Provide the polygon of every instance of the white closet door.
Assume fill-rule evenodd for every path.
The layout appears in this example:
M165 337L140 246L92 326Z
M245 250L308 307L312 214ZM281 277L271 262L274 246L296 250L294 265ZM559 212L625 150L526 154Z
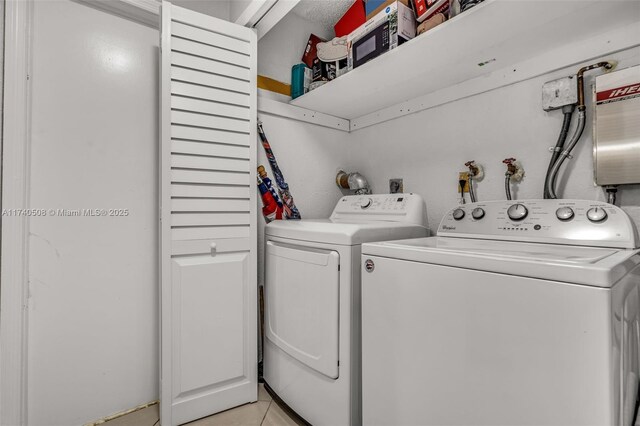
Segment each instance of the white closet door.
M256 193L255 189L256 151L256 36L253 30L162 2L161 58L161 147L160 151L161 215L160 261L161 269L161 422L163 426L179 425L257 399L257 338Z

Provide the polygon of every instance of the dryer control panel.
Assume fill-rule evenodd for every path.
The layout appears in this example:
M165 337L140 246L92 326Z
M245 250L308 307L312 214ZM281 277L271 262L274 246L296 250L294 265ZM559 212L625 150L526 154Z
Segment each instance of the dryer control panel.
M423 226L427 226L425 202L420 195L411 193L401 194L378 194L346 196L341 198L336 205L331 216L331 220L360 221L387 221L409 223Z
M550 200L504 200L473 203L459 206L449 211L442 220L438 230L438 236L444 236L561 244L584 245L602 247L637 248L639 244L637 230L628 215L620 208L604 202L581 200L548 199Z

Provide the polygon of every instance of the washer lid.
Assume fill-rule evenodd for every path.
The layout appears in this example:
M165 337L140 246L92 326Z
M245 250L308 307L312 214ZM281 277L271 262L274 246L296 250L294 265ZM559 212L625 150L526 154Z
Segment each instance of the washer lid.
M363 256L370 255L491 272L601 287L610 287L640 263L639 250L588 247L569 245L513 242L447 237L431 237L397 241L393 241L365 244L362 249Z
M408 238L424 237L429 235L428 229L422 226L406 223L381 221L359 222L326 219L318 220L306 220L301 220L274 221L266 225L265 232L268 236L299 240L341 245L358 245L366 242Z

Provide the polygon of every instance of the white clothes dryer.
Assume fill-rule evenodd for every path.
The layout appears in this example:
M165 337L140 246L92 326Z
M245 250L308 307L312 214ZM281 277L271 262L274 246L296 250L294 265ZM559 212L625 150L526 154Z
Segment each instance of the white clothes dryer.
M363 245L362 311L363 373L363 422L367 425L574 425L632 426L638 393L639 357L640 256L637 232L631 220L621 208L601 202L569 200L531 200L527 201L498 201L470 204L449 211L442 220L436 237Z
M345 196L339 200L330 218L325 220L275 221L266 225L265 274L265 319L264 378L267 385L292 409L305 420L315 426L361 425L360 312L360 264L361 244L367 242L428 236L425 202L418 194L387 194L379 195Z

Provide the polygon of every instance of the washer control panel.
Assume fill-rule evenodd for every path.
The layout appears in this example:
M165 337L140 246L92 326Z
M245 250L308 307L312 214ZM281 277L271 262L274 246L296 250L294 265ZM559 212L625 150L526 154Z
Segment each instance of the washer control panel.
M515 241L583 245L602 247L636 248L639 244L636 228L631 220L623 210L613 205L598 201L553 199L549 200L487 201L463 205L450 210L443 219L438 230L438 236L447 236Z
M344 196L338 202L331 216L331 220L338 220L391 221L411 223L426 226L426 207L424 201L421 196L411 193L399 194L379 194Z

